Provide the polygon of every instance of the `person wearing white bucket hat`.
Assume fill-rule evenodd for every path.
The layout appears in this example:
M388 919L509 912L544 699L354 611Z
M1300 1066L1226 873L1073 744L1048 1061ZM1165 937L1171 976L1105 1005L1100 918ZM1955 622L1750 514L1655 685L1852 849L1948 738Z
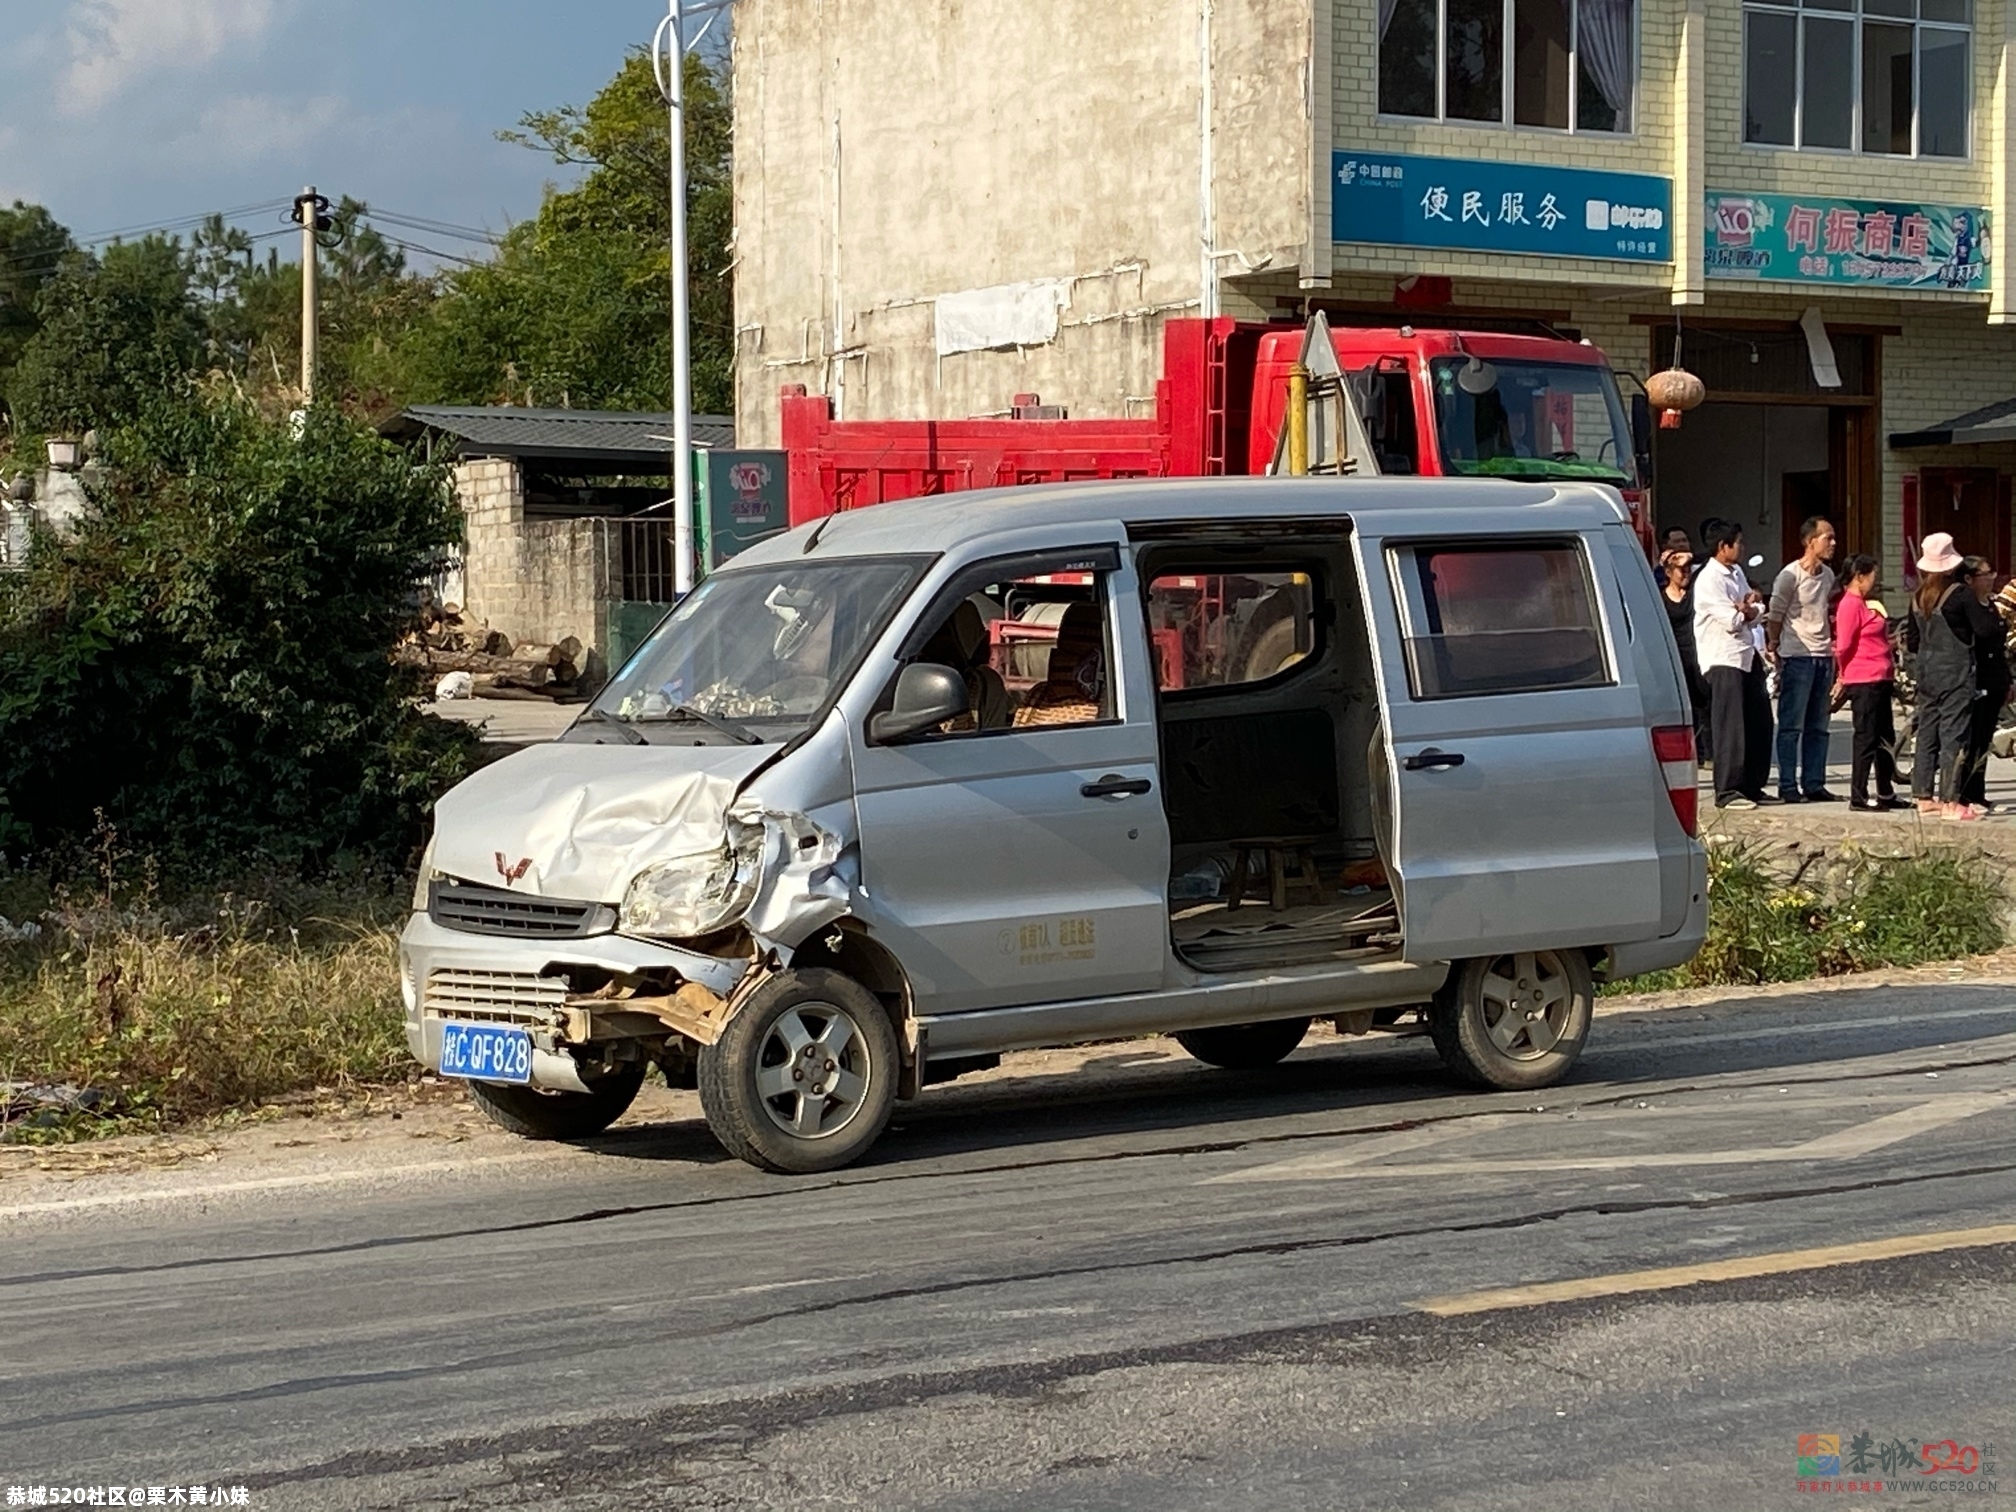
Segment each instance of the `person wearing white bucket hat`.
M1960 599L1964 589L1957 575L1964 562L1949 533L1939 532L1926 536L1918 563L1920 580L1905 629L1905 645L1916 653L1917 735L1912 792L1922 811L1957 820L1977 820L1983 813L1965 802L1963 793L1973 701L1977 695L1971 629Z

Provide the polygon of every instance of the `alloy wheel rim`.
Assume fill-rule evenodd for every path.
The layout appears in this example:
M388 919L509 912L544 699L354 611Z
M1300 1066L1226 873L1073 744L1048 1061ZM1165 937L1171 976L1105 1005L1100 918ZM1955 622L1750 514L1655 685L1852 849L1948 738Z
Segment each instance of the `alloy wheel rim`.
M831 1137L848 1125L866 1103L871 1070L865 1039L852 1017L837 1005L805 1002L785 1011L765 1034L756 1072L757 1098L777 1129L797 1139L815 1140Z
M1526 953L1503 956L1492 962L1482 979L1480 1002L1483 1025L1493 1046L1508 1058L1521 1061L1537 1060L1555 1051L1566 1031L1574 1006L1574 991L1566 970L1555 953Z

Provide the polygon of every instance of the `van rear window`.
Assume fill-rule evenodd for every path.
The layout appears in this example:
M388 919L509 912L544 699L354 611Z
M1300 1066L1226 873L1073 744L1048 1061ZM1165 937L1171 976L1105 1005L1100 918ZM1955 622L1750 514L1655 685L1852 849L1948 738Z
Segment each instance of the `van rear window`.
M1580 544L1546 544L1417 546L1396 555L1408 602L1407 660L1412 693L1419 700L1544 691L1608 685L1615 680L1607 661L1590 575Z

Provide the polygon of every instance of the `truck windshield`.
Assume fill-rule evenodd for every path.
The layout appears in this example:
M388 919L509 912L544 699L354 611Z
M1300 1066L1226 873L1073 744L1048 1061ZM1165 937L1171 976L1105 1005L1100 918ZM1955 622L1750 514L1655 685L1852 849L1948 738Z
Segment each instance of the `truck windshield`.
M1434 359L1431 368L1437 408L1437 429L1446 472L1453 475L1498 476L1544 480L1588 480L1628 488L1638 484L1629 424L1611 371L1601 366L1453 358Z
M800 733L824 712L927 565L922 558L857 559L727 570L709 578L688 595L616 675L586 716L595 725L619 720L646 739L654 728L678 727L679 739L785 741Z

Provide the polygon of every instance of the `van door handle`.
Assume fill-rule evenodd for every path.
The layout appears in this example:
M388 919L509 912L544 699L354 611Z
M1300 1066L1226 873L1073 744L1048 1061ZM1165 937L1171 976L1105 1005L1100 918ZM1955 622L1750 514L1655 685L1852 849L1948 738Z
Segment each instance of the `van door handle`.
M1087 798L1115 798L1146 795L1152 791L1152 783L1147 779L1126 779L1114 774L1081 786L1081 794Z
M1404 759L1404 768L1409 771L1423 771L1461 767L1466 759L1463 754L1446 752L1432 748Z

